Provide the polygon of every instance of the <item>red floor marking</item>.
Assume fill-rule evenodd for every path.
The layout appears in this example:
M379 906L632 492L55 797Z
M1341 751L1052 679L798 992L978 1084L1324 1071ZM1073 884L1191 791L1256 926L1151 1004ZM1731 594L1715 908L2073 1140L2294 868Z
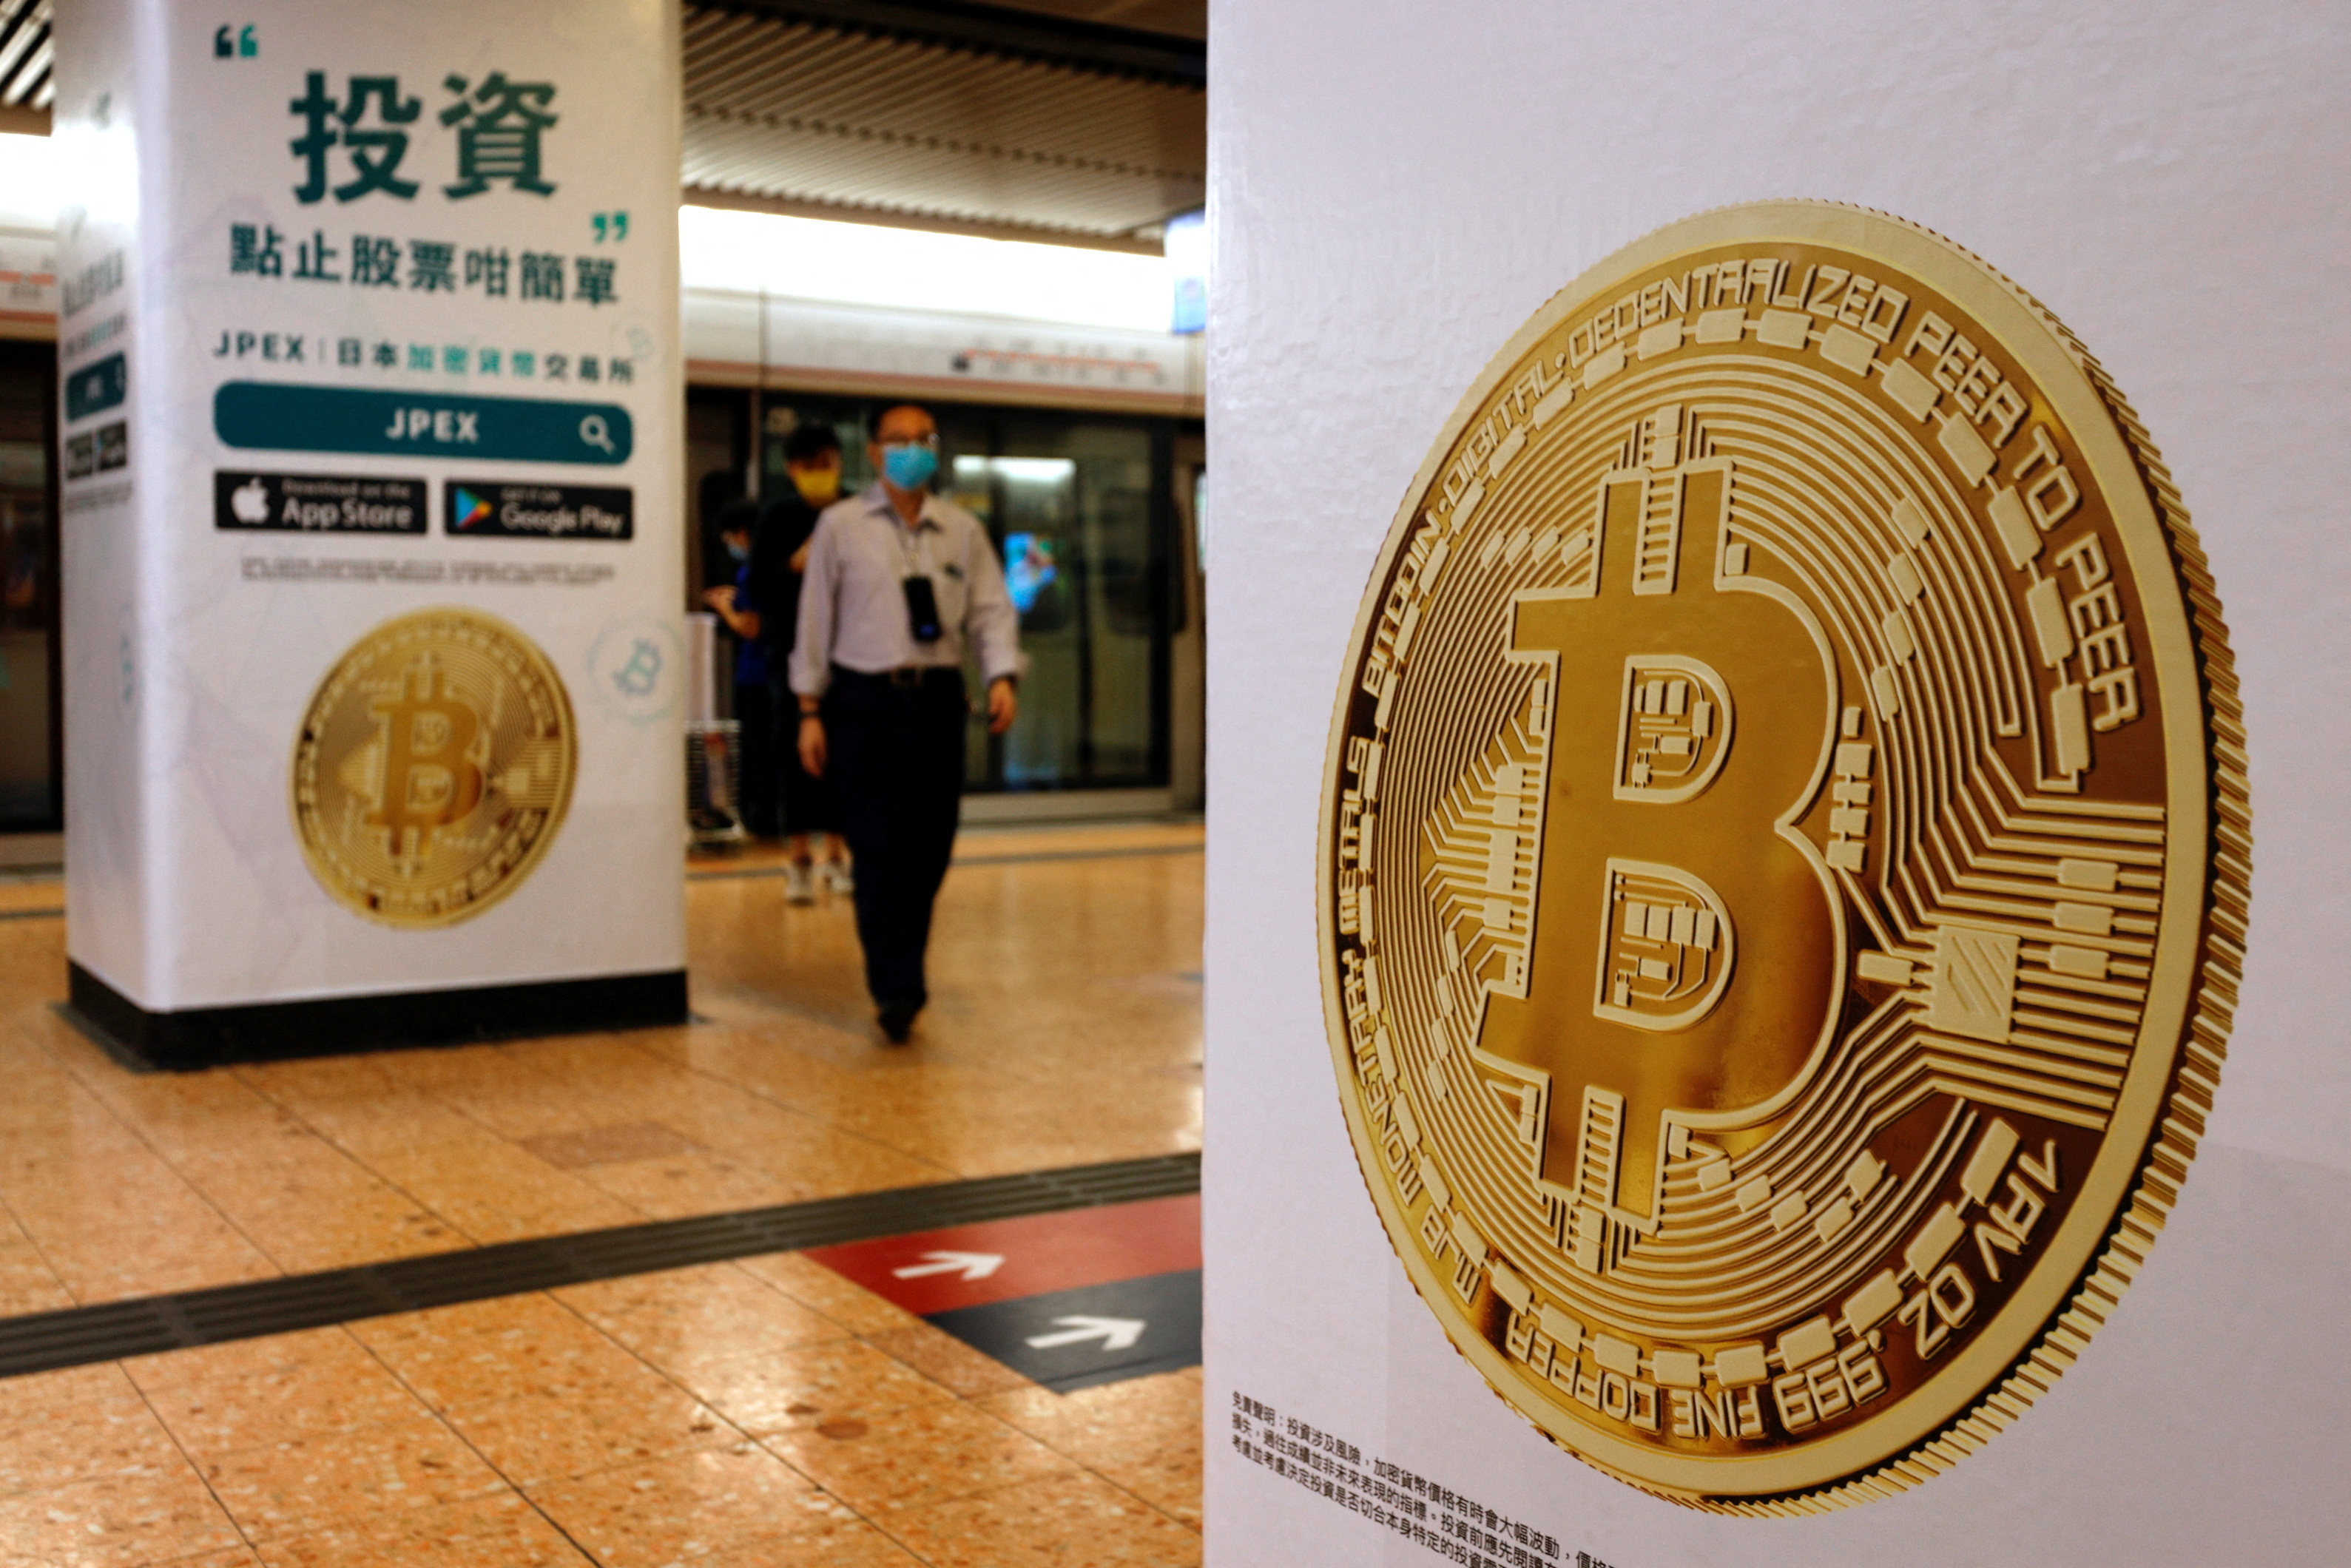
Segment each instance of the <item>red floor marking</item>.
M1191 1195L1010 1218L810 1249L804 1255L918 1315L1201 1267L1199 1197ZM975 1265L932 1258L933 1253L1001 1257L1002 1261L978 1279L965 1277ZM899 1270L936 1270L902 1278Z

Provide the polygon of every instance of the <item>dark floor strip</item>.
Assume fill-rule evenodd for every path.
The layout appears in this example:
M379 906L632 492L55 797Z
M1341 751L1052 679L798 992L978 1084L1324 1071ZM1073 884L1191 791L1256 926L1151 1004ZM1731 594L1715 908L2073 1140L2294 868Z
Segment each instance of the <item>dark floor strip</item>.
M0 1378L326 1326L368 1317L444 1306L642 1273L961 1224L1198 1192L1199 1156L1186 1154L913 1187L559 1236L278 1279L0 1319Z
M43 907L0 911L0 921L62 917L66 912L62 905L52 907Z
M1102 859L1149 857L1202 853L1206 846L1196 843L1138 846L1086 850L1049 851L1001 855L961 855L953 860L954 866L1002 865ZM784 876L786 868L781 862L766 865L689 871L687 881L775 878Z

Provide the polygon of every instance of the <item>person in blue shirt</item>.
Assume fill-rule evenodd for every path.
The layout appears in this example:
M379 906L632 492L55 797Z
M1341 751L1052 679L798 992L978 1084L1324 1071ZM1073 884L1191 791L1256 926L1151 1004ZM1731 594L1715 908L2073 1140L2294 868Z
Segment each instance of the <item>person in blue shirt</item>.
M715 528L735 566L732 582L706 589L703 598L737 640L733 674L735 715L739 723L740 782L739 808L746 829L758 838L773 838L780 831L776 713L770 671L776 663L771 629L752 588L751 549L761 510L757 501L741 498L727 503L717 514Z
M801 590L811 538L820 511L840 498L843 454L834 427L820 420L798 423L782 447L786 482L765 500L752 547L747 589L760 608L769 655L770 700L776 723L771 737L786 849L785 880L787 902L811 903L820 885L837 894L852 895L855 884L831 782L808 771L797 752L798 703L788 683L789 656L794 646Z

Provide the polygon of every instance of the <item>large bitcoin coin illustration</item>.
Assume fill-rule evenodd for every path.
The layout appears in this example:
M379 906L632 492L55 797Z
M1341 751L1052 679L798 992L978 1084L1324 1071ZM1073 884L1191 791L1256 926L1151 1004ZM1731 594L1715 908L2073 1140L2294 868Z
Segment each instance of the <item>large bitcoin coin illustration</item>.
M405 928L445 925L478 914L518 885L541 858L563 820L576 768L577 735L569 700L552 665L523 632L479 611L445 607L399 617L371 631L329 670L306 710L292 764L292 806L304 852L315 878L337 899L368 918Z
M1828 204L1775 203L1710 213L1655 233L1569 286L1496 357L1441 435L1390 532L1358 621L1328 756L1319 890L1326 1013L1344 1111L1372 1198L1419 1295L1493 1390L1562 1447L1627 1481L1688 1504L1737 1512L1816 1511L1879 1496L1929 1477L1986 1442L2070 1365L2147 1255L2201 1134L2234 1005L2251 866L2241 728L2219 606L2188 518L2150 442L2103 371L2044 309L1972 256L1906 222Z

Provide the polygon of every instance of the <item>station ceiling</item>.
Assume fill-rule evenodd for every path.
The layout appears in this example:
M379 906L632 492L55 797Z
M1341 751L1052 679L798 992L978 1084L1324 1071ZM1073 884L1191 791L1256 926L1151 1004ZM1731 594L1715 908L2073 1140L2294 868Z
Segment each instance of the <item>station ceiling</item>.
M53 97L51 23L53 0L0 0L0 131L47 131L47 110Z
M1152 251L1165 219L1202 204L1206 187L1206 0L1021 0L983 6L954 0L686 0L683 6L684 199L710 204ZM0 131L46 131L53 90L52 0L0 0Z

